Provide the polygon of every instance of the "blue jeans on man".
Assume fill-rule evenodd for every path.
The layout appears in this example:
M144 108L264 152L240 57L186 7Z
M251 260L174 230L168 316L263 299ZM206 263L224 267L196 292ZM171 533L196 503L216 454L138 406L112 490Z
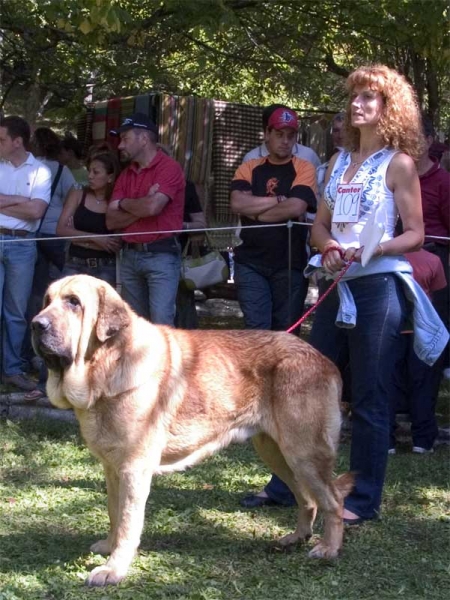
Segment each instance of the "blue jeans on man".
M122 296L138 314L156 324L168 325L173 326L175 317L177 293L180 275L181 263L181 256L179 252L142 252L131 249L124 249L121 265Z
M37 233L34 236L39 239L36 244L37 253L32 286L27 309L27 327L22 347L22 359L24 363L29 365L35 355L31 341L31 320L42 308L43 299L47 288L52 282L61 277L61 273L64 266L66 241L62 240L53 240L55 236L48 234Z
M281 269L253 264L246 264L235 262L234 269L234 278L237 289L238 300L244 316L244 321L246 329L255 329L281 331L287 330L293 323L299 319L303 312L303 308L308 288L308 281L303 275L302 270L294 269L290 271L286 268Z
M436 420L435 410L439 389L443 366L445 362L445 354L444 352L434 365L430 366L420 360L414 352L413 343L413 334L409 332L403 334L403 354L397 366L397 372L395 380L395 391L391 404L391 418L390 449L395 449L396 412L408 412L411 423L411 434L413 446L428 450L432 449L438 434L438 428Z
M252 264L234 263L234 277L237 289L238 300L244 316L244 321L246 329L255 329L285 331L299 319L303 312L304 303L308 288L308 281L303 275L303 271L298 269L277 268ZM283 505L295 505L294 495L283 481L273 474L271 479L265 490L270 500Z
M27 326L26 312L31 290L36 259L36 242L29 240L35 236L31 233L26 237L20 238L4 234L0 234L0 286L0 314L2 318L3 360L3 374L8 377L21 374L24 366L21 357L21 349Z

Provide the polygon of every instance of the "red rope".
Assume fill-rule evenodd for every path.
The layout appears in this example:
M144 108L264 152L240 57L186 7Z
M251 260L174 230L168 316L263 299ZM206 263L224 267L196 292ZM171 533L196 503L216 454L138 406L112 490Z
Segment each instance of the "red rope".
M309 315L316 309L331 292L336 286L346 273L354 260L353 256L348 262L346 266L343 268L338 277L326 291L320 296L315 304L307 310L301 318L293 325L286 331L289 333L291 332L304 322Z

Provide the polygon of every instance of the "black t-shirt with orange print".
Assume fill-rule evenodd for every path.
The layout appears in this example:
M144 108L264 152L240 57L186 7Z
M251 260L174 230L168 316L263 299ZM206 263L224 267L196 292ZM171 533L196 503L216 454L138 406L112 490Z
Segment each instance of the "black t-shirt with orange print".
M294 157L289 162L282 164L272 164L268 158L260 158L244 162L237 170L231 184L231 191L249 191L255 196L273 196L282 195L301 199L307 203L309 212L316 213L316 176L314 166L307 161ZM289 256L289 231L287 227L271 227L259 228L243 229L240 234L242 242L235 250L235 260L239 263L247 263L278 268L287 268ZM292 238L292 267L298 269L302 269L306 266L307 258L307 252L306 243L308 231L307 227L298 225L291 228ZM241 215L241 222L243 226L253 226L262 224Z

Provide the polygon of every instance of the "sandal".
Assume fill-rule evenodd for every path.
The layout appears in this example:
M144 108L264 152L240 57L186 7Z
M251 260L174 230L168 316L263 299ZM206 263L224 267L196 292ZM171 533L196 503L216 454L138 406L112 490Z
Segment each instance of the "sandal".
M46 397L46 396L45 392L37 388L23 395L25 401L36 401L39 399Z

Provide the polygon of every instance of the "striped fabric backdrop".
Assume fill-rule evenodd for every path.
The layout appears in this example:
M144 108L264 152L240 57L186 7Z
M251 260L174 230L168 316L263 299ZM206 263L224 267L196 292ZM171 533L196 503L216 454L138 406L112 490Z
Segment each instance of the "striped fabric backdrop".
M117 150L120 141L117 136L112 136L109 134L110 130L115 129L120 125L121 119L121 106L122 102L121 98L115 98L108 100L107 108L106 123L106 132L105 136L108 142L112 149Z
M214 113L214 105L212 101L198 98L163 95L159 98L161 107L159 122L160 142L167 147L172 155L184 168L185 177L195 183L204 185L208 182L211 164L211 155Z
M108 101L103 101L95 103L93 120L92 125L92 144L96 144L105 141L106 137L106 127L107 111Z

